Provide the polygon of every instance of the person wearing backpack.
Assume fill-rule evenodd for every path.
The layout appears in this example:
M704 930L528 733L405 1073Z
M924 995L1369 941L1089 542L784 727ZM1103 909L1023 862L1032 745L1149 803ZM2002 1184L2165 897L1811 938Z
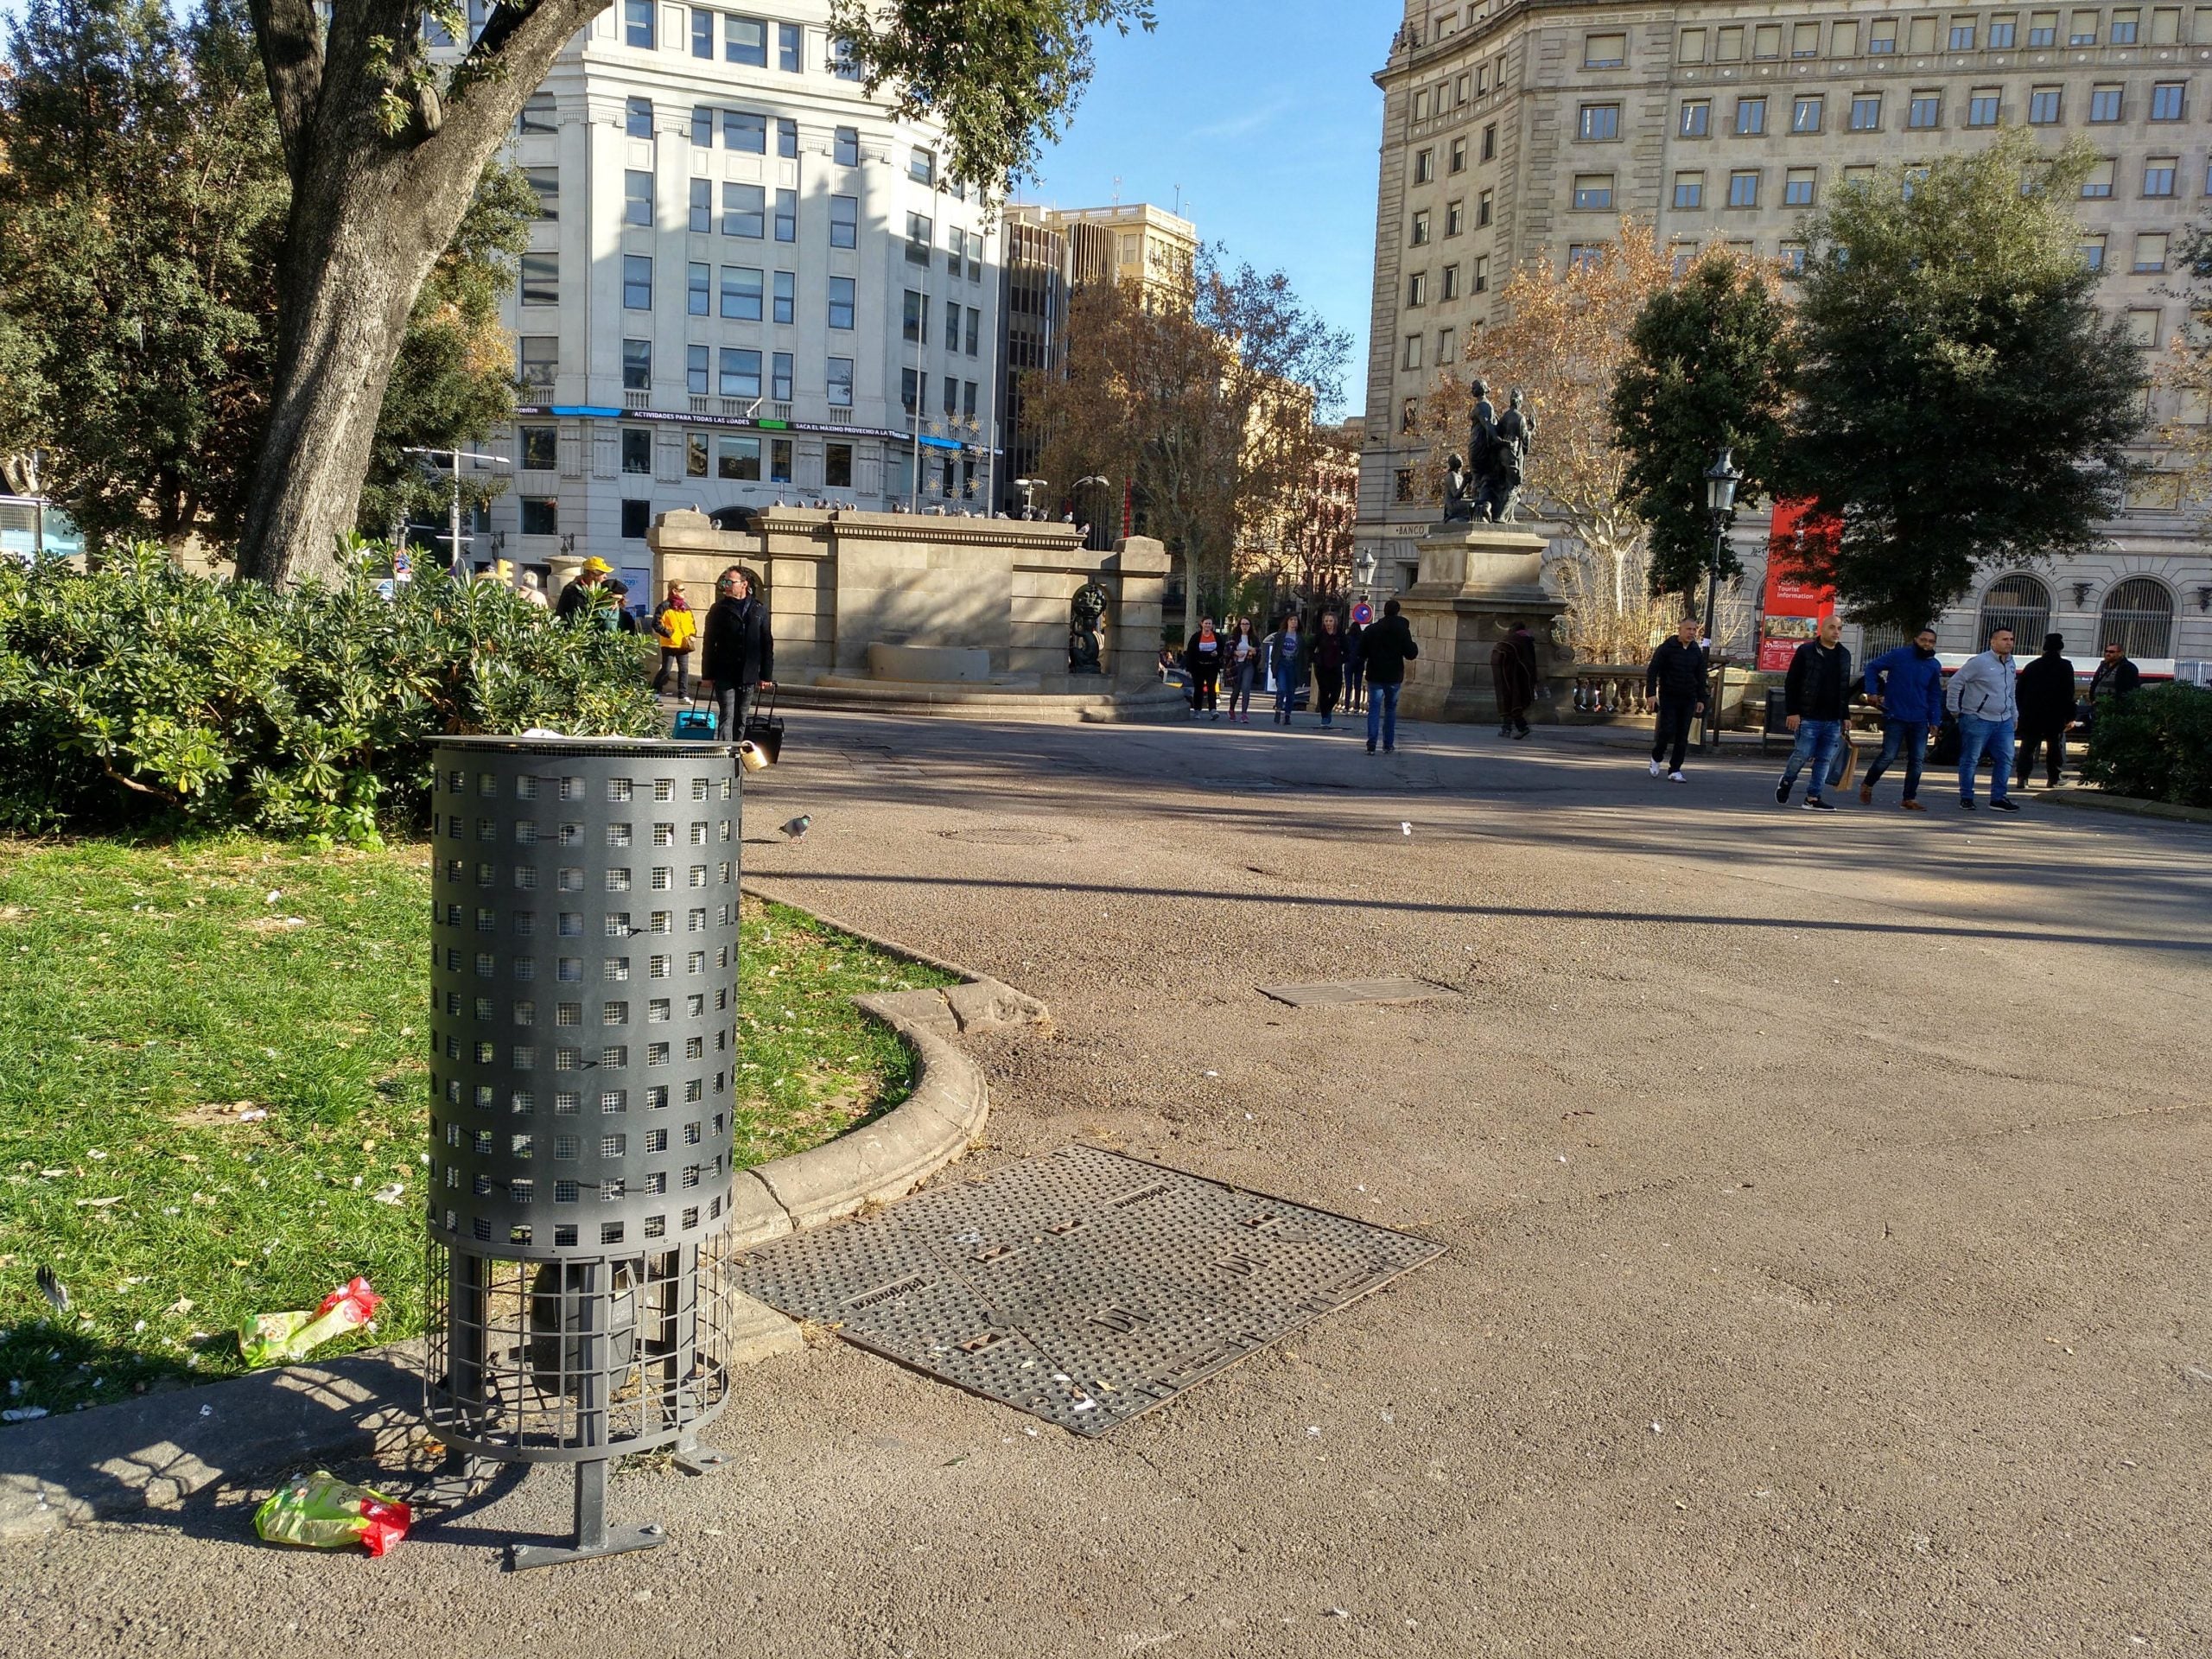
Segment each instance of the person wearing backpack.
M654 633L660 650L659 667L652 686L657 695L664 694L672 667L676 677L676 694L679 700L690 700L690 660L698 636L697 620L678 582L671 581L667 584L667 596L654 615Z

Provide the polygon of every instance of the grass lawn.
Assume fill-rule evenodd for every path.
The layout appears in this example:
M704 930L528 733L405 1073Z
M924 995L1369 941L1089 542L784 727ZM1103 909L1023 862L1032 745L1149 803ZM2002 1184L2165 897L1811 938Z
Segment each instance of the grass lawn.
M376 1332L321 1351L413 1334L422 1324L429 853L421 847L319 853L239 836L187 844L0 844L0 1407L63 1409L240 1368L232 1330L248 1314L312 1306L357 1273L388 1296ZM820 1143L906 1096L912 1065L904 1047L850 1005L855 994L949 982L946 976L815 925L802 913L747 899L742 917L737 1155L747 1165ZM48 1266L72 1299L67 1314L52 1309L35 1280Z

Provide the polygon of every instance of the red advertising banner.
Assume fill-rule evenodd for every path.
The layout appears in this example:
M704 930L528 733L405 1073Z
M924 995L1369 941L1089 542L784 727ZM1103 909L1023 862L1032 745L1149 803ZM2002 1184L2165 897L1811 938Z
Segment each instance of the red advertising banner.
M1806 575L1808 544L1832 543L1840 527L1834 517L1821 515L1815 502L1797 500L1776 502L1772 513L1758 638L1758 668L1764 671L1786 671L1797 645L1815 635L1821 621L1835 609L1834 588L1811 581Z

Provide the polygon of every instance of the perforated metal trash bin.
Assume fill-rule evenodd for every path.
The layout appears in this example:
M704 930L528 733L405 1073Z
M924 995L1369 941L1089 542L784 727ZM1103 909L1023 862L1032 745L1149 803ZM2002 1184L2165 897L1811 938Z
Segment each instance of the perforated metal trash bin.
M728 1298L716 1239L728 1222L736 1054L740 783L734 745L652 741L483 738L448 740L436 750L432 888L427 1414L435 1434L457 1452L504 1461L576 1464L575 1538L568 1548L518 1549L518 1567L651 1546L658 1529L607 1529L606 1469L611 1458L689 1440L723 1402Z

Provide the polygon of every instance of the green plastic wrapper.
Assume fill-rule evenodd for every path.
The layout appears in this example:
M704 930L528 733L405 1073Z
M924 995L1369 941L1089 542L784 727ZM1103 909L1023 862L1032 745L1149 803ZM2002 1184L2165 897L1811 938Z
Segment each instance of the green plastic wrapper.
M371 1322L382 1300L365 1278L356 1278L330 1293L315 1310L283 1312L251 1316L239 1323L238 1339L242 1355L250 1368L300 1360L326 1342Z
M409 1506L367 1487L339 1480L325 1471L295 1478L272 1493L255 1513L256 1533L265 1541L321 1548L343 1548L359 1541L371 1556L381 1556L404 1536L412 1520Z

